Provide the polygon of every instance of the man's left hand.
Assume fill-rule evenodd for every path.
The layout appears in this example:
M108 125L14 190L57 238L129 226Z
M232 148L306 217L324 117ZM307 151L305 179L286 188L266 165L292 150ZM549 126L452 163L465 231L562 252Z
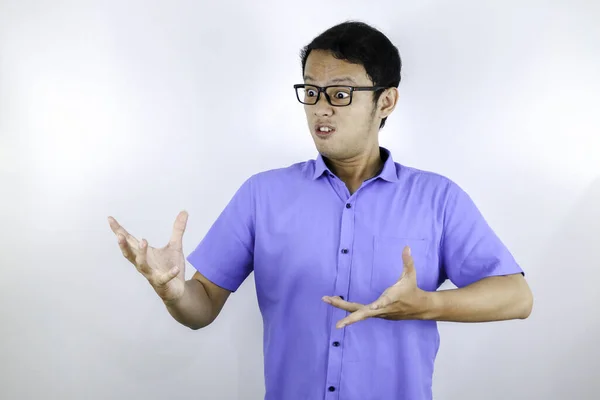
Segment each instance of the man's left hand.
M413 259L410 252L410 248L408 246L403 249L402 257L403 259L403 270L400 278L394 285L386 289L377 300L370 304L365 305L346 301L337 296L324 296L323 301L336 307L347 311L351 313L336 324L336 328L342 328L350 324L369 318L375 317L392 320L422 319L424 314L430 306L430 293L422 290L417 285L416 273Z

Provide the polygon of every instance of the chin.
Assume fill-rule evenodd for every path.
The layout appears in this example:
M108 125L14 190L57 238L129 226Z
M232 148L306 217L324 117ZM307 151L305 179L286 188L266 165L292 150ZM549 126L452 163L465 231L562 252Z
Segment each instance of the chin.
M317 142L316 147L319 153L323 156L329 158L336 158L342 155L343 151L328 143L318 143Z

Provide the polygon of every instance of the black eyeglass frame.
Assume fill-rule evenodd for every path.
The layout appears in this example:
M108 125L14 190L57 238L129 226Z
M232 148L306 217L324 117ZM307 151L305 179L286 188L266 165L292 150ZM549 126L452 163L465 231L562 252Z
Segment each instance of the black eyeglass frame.
M387 89L387 87L379 86L373 86L369 87L363 86L332 85L324 87L322 87L310 84L295 84L294 87L298 101L302 104L307 105L316 105L320 99L320 94L323 93L327 100L330 105L336 107L345 107L351 105L353 100L353 92L358 91L375 91ZM350 100L348 104L342 105L333 105L329 94L325 91L330 88L345 88L350 90ZM306 88L306 86L317 89L318 91L316 99L314 103L309 103L303 102L300 98L298 90L300 88Z

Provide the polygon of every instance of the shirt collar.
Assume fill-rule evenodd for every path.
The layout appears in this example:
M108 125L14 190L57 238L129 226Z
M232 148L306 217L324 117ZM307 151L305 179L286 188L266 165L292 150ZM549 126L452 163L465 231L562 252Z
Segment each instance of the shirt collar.
M383 167L380 171L374 178L380 178L385 180L389 182L397 182L398 179L395 162L394 162L390 151L384 147L380 147L380 152L381 156L384 161ZM334 175L332 171L326 165L322 155L320 153L314 163L313 181L319 178L326 172L332 175Z

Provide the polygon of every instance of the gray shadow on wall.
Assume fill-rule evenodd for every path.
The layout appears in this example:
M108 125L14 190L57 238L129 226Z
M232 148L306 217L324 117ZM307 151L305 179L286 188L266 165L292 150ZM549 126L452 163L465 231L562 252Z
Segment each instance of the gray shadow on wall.
M539 328L529 332L528 339L532 352L528 359L530 379L536 382L538 399L596 399L600 397L600 348L596 342L600 333L600 293L597 288L600 277L600 259L597 254L600 249L600 177L595 180L550 242L535 278L530 282L535 298L535 307L530 320Z
M534 294L534 309L528 320L519 320L479 324L440 323L442 350L435 365L451 366L454 376L462 377L459 384L444 373L434 375L434 395L443 399L530 400L563 400L567 399L588 400L600 398L600 347L595 343L600 333L600 294L597 287L600 276L600 261L597 255L600 245L600 177L591 184L552 235L537 261L524 266L527 280Z

